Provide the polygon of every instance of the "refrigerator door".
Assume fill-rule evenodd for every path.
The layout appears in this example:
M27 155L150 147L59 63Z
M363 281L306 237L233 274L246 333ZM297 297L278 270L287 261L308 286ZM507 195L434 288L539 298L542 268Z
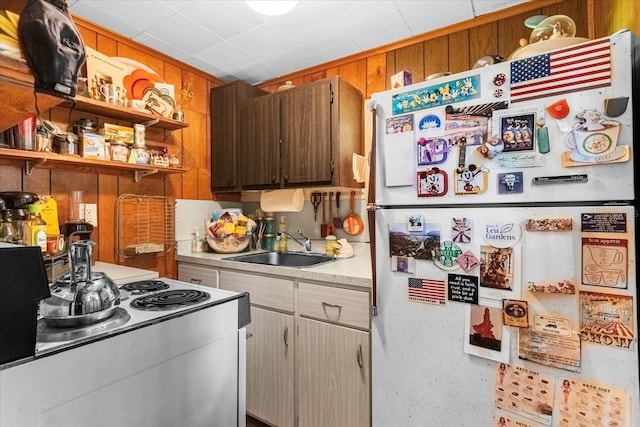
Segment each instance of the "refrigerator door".
M635 220L633 207L578 206L574 207L444 208L380 209L376 211L377 316L372 317L372 391L373 425L377 427L398 426L443 426L470 427L497 425L500 415L520 425L580 425L582 418L601 426L610 421L629 426L640 425L638 360ZM562 384L566 379L571 385L571 402L564 405Z
M373 95L372 100L377 116L376 171L376 205L422 205L467 204L608 201L628 201L634 199L634 155L632 88L634 62L637 55L637 39L627 30L607 37L536 57L492 65ZM534 83L547 78L539 92ZM566 80L555 77L566 70Z

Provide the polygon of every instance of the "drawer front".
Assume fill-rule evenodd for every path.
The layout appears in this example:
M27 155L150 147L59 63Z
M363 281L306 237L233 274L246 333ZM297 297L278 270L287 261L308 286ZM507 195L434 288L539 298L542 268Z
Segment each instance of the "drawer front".
M298 295L298 308L301 316L304 316L337 323L348 326L369 330L370 326L370 302L369 293L360 291L338 288L302 282L300 281Z
M249 292L251 304L254 304L288 312L294 313L294 281L264 276L240 273L232 271L220 270L220 288L237 292Z
M218 286L218 280L219 274L217 269L202 267L190 264L179 263L178 268L178 280L190 283L217 288Z

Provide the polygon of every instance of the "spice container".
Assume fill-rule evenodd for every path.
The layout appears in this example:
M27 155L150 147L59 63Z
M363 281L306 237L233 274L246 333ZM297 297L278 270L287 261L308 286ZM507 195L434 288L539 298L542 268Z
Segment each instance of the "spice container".
M335 256L335 253L337 244L337 240L335 235L327 235L325 239L325 254L328 256Z

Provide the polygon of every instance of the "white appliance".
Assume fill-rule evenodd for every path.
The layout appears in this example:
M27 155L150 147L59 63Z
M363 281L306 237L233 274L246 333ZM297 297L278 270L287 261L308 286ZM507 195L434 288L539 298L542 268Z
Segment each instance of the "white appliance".
M245 425L245 328L249 303L247 295L188 283L166 278L127 283L120 287L122 300L113 317L94 325L71 328L52 328L39 319L35 360L3 367L0 371L0 425L85 426L108 426Z
M639 128L631 100L638 90L639 41L627 30L610 36L530 58L476 69L373 95L371 101L375 140L375 278L372 326L372 426L567 426L640 426L638 334L634 153ZM569 107L569 115L561 120L562 110Z

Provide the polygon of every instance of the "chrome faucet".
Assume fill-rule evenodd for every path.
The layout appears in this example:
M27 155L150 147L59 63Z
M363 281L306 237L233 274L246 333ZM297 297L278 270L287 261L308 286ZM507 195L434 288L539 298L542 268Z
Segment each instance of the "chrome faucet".
M304 235L302 230L300 229L299 228L298 233L304 238L304 242L302 242L290 234L286 232L278 231L276 237L276 241L279 241L282 235L283 234L287 236L294 241L304 248L304 252L311 252L311 241L308 237Z

